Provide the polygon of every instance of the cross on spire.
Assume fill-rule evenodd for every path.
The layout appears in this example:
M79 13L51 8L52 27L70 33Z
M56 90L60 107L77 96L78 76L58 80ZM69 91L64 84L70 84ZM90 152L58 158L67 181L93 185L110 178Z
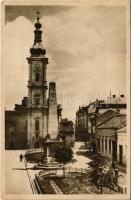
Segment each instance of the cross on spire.
M38 22L40 18L39 17L39 13L40 15L39 9L36 13L38 16L37 15L37 20Z

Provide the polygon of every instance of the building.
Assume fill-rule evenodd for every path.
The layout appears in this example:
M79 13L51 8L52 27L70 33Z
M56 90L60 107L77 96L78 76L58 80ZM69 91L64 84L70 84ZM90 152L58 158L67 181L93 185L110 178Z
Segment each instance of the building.
M116 95L113 95L109 97L107 97L107 99L103 101L99 101L97 107L99 113L103 113L104 112L108 109L114 109L112 110L122 113L124 113L125 115L126 111L126 98L122 93L121 95L117 97Z
M110 109L108 110L103 113L96 116L95 123L96 127L97 127L111 119L115 116L116 116L117 112L113 111L115 110Z
M117 161L118 144L118 140L117 131L122 128L126 126L126 114L121 114L116 112L116 114L110 118L109 118L103 122L96 125L96 130L95 134L96 144L97 153L98 152L109 157L112 161Z
M119 164L120 165L126 167L127 163L127 127L123 127L123 128L117 130L117 160Z
M46 137L48 135L52 140L57 138L58 132L58 121L62 110L60 106L61 105L57 105L56 84L55 82L49 82L49 93L47 99L47 95L48 87L46 77L46 71L48 62L48 58L46 56L46 51L42 44L42 35L41 24L39 21L39 14L37 20L35 24L34 39L34 43L30 50L30 57L27 58L29 69L28 93L28 97L24 97L20 105L15 104L15 109L12 111L5 111L5 149L20 149L34 146L36 142L38 143L41 139Z
M91 136L92 128L92 118L93 118L100 115L101 114L109 110L113 110L120 113L126 113L126 99L123 94L118 97L115 96L117 95L114 95L109 97L108 96L107 100L98 100L98 99L86 106L80 106L78 111L76 113L76 125L75 129L76 133L76 139L79 140L89 140Z
M94 114L90 117L90 121L91 125L89 126L91 126L90 139L90 143L93 149L94 154L96 152L95 141L96 136L97 128L98 127L109 120L115 116L116 116L116 112L114 110L110 109L108 109L108 110L101 114L100 113Z
M74 130L74 126L73 122L68 120L69 119L62 119L59 124L59 136L62 140L63 141L64 141L67 146L72 146L74 145L75 137Z
M82 106L84 107L79 107L79 109L76 113L76 119L75 130L76 140L82 140L80 141L89 140L88 129L88 116L87 107L85 106L86 107Z

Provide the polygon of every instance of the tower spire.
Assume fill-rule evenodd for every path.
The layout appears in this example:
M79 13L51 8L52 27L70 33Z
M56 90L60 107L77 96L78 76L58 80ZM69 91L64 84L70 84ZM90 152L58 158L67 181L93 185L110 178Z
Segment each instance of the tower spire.
M39 17L40 12L38 10L36 14L38 15L37 18L37 23L36 21L35 26L36 30L34 31L35 35L34 44L36 44L38 42L42 42L41 35L42 35L42 31L40 30L41 28L41 23L39 21L40 18Z
M36 12L37 16L37 21L39 21L40 17L39 18L40 13L39 10Z
M40 20L40 16L39 18L40 12L38 11L35 13L37 14L36 23L34 24L35 28L34 32L35 36L34 39L34 44L32 48L30 50L31 56L34 56L32 57L37 56L44 55L46 54L46 50L43 48L42 43L42 32L41 28L42 26L39 20Z

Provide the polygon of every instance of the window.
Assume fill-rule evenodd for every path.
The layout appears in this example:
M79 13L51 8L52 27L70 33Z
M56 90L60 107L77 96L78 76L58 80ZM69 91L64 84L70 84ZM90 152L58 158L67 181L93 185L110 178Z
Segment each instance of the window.
M11 137L14 137L14 132L11 132Z
M39 120L36 120L35 123L35 130L38 131L39 131Z
M39 72L36 72L35 76L35 80L38 82L40 80L40 76Z
M37 94L34 96L35 100L35 104L38 105L40 104L40 96L41 95Z
M119 145L119 164L122 165L123 163L123 146L121 145Z

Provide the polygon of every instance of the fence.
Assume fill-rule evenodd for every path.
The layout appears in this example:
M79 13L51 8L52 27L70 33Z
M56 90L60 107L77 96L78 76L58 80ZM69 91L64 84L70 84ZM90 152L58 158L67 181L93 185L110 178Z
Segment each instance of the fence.
M74 168L68 167L67 169L66 167L66 172L69 173L82 173L87 174L88 172L88 170L87 169L79 168Z
M76 176L81 176L86 175L88 174L88 170L87 169L79 168L75 168L67 167L69 168L65 168L65 177ZM61 168L62 169L57 169L43 170L39 172L39 176L50 177L63 177L63 169Z

